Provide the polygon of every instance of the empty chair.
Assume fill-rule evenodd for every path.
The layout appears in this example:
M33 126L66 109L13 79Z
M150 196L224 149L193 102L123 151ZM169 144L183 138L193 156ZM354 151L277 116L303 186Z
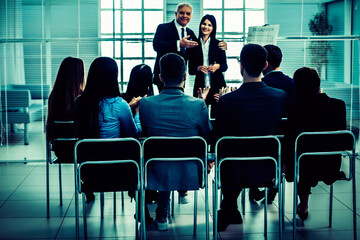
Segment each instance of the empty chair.
M195 190L194 205L194 230L193 235L196 236L197 218L197 191L200 188L205 188L205 207L206 237L209 238L208 194L207 185L207 143L203 138L199 137L148 137L143 143L142 149L144 162L144 190L147 189L163 191L186 190ZM142 217L145 213L145 201L143 197L142 200ZM144 231L143 236L146 240L146 231ZM144 221L141 225L145 226Z
M76 223L76 237L79 238L79 223L78 194L82 193L83 205L83 212L84 230L85 238L87 237L86 216L85 192L107 192L130 191L138 191L135 197L136 201L141 188L141 173L140 169L141 153L141 146L138 140L131 138L115 138L111 139L88 139L80 140L76 143L74 151L75 181L75 188L76 192L75 197ZM135 204L136 212L136 217L135 228L136 234L138 237L138 204ZM115 197L114 199L114 208L115 206Z
M218 140L215 147L215 176L213 190L214 210L214 238L217 239L218 211L217 213L218 203L218 189L222 188L223 190L234 191L240 191L244 188L261 187L265 187L265 201L267 201L267 192L268 188L276 188L280 191L280 171L281 162L280 155L281 147L279 139L275 136L251 136L247 137L223 137ZM282 239L282 216L281 199L279 196L279 238ZM264 235L267 236L267 204L264 204ZM225 196L224 194L224 200L226 201Z
M353 223L354 239L356 239L357 232L356 231L356 199L355 176L355 137L351 131L326 131L322 132L303 132L296 138L295 145L294 186L293 215L293 238L296 238L297 191L299 181L306 181L307 175L301 172L311 166L313 172L317 172L319 175L318 180L323 181L329 185L330 182L330 196L329 227L332 227L332 210L333 188L333 182L337 180L343 180L352 181L353 203ZM325 165L338 164L337 162L336 155L341 162L341 156L349 156L349 168L348 175L342 176L336 168L324 167Z

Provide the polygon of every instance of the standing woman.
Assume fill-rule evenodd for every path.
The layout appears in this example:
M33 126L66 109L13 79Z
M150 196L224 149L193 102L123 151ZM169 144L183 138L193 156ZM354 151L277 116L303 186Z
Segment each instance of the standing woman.
M203 92L203 90L210 86L210 88L205 100L207 105L211 105L211 117L215 117L217 99L215 98L221 88L226 86L223 74L227 69L226 53L218 47L220 41L216 37L216 20L214 16L207 14L201 20L199 30L198 46L188 50L189 68L189 75L196 75L193 93L194 98L199 96L199 91Z

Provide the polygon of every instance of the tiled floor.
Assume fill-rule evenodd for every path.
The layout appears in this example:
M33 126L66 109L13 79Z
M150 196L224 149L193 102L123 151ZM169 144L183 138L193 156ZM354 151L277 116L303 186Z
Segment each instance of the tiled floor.
M7 146L0 146L0 162L7 161L17 162L25 157L30 160L27 164L19 163L0 163L0 239L75 239L74 177L72 165L62 165L63 187L63 206L59 205L58 165L50 165L50 218L46 219L46 193L45 162L31 162L31 160L40 160L45 158L45 148L43 132L34 130L30 136L30 145L24 146L21 138ZM321 239L344 240L353 239L351 182L340 181L334 184L333 227L328 229L329 201L329 187L322 183L312 190L313 193L310 198L310 209L309 218L303 227L297 219L297 239ZM120 193L117 194L117 203L116 220L113 216L113 195L109 192L105 197L105 212L104 219L100 218L99 194L96 194L96 201L87 205L87 222L89 239L135 239L135 221L133 217L135 210L135 206L126 193L123 208ZM268 206L268 234L267 238L263 236L264 222L264 205L260 202L250 202L246 192L246 199L244 221L243 225L230 225L226 231L219 233L219 239L279 239L277 197L273 204ZM205 238L204 191L200 190L198 204L197 237L193 238L193 201L185 205L175 204L175 216L171 220L168 231L164 232L157 231L154 225L147 226L147 239L206 239ZM285 228L283 232L283 239L292 239L292 183L286 183L285 210ZM360 168L357 167L356 181L357 191L357 219L358 239L360 239ZM212 193L210 185L209 193L210 205L210 235L212 239ZM156 204L150 204L149 209L154 218ZM83 225L81 216L80 221L80 236L83 237ZM193 200L193 193L189 191L189 198ZM82 217L82 205L80 200L80 214ZM209 179L213 178L211 172ZM356 160L358 167L360 163Z
M50 165L50 179L51 217L46 219L46 194L45 163L12 163L8 164L0 164L0 239L75 239L75 220L74 201L73 166L69 165L62 165L63 175L63 206L59 206L58 171L57 165ZM328 207L329 201L328 186L321 184L314 189L310 199L310 214L303 228L297 220L297 239L352 239L352 221L351 184L347 182L339 182L334 185L334 200L333 223L332 229L328 229ZM94 239L135 239L134 204L125 193L124 204L122 208L121 194L117 193L117 205L116 220L113 216L113 196L110 192L105 197L105 212L104 219L100 218L99 194L96 194L95 202L87 205L88 216L87 220L88 232L88 237ZM219 233L219 239L264 239L263 232L264 223L263 214L264 205L261 203L251 202L246 198L244 221L243 225L230 225L226 232ZM193 201L186 205L175 204L175 215L169 226L169 230L165 232L158 232L154 225L147 226L147 239L193 239ZM292 239L292 185L288 183L286 187L285 226L283 233L283 239ZM278 211L276 200L272 205L268 205L268 239L278 239ZM198 210L197 239L205 239L204 192L200 191L198 203ZM210 229L212 238L212 205L210 201ZM360 230L360 205L358 204L357 214L358 228ZM151 213L154 217L156 204L149 205ZM358 203L360 198L359 181L357 181L357 190ZM80 218L80 233L83 238L82 218ZM208 196L211 200L211 188ZM188 195L193 199L193 192ZM360 239L360 231L358 231L358 239ZM80 211L82 206L80 200Z

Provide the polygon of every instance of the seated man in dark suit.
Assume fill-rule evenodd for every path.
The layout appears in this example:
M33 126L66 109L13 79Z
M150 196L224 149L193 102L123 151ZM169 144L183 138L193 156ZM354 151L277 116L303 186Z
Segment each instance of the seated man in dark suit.
M277 128L282 115L285 104L286 95L284 91L274 88L268 86L261 81L261 73L267 66L267 52L262 46L255 44L246 44L243 48L240 55L240 70L243 77L243 83L240 88L232 92L222 96L219 101L218 106L214 130L214 139L215 141L224 136L261 136L274 134ZM218 213L218 231L225 231L229 224L242 224L242 218L237 208L237 199L241 191L241 188L222 188L223 198L220 209Z
M287 117L288 109L295 104L295 85L293 79L283 73L279 70L280 64L282 60L282 54L281 49L277 46L270 44L264 46L268 53L268 66L263 71L263 76L262 81L267 85L275 88L282 89L286 94L286 107L284 110L283 117Z
M160 58L160 79L164 84L163 90L159 95L143 98L141 99L139 108L140 116L140 120L143 132L146 137L155 136L170 136L179 137L200 136L208 141L211 130L211 126L209 118L209 114L204 100L186 95L183 88L186 77L185 69L186 65L184 59L176 53L169 53ZM159 191L158 198L158 206L156 210L156 220L158 230L167 230L167 215L170 193L169 191Z

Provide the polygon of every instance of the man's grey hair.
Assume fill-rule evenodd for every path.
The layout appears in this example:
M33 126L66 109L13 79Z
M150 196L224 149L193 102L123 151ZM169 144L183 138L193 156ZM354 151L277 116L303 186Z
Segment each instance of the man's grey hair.
M191 4L186 2L182 2L184 3L180 3L177 5L176 12L179 12L180 9L184 7L190 7L192 12L193 8Z

